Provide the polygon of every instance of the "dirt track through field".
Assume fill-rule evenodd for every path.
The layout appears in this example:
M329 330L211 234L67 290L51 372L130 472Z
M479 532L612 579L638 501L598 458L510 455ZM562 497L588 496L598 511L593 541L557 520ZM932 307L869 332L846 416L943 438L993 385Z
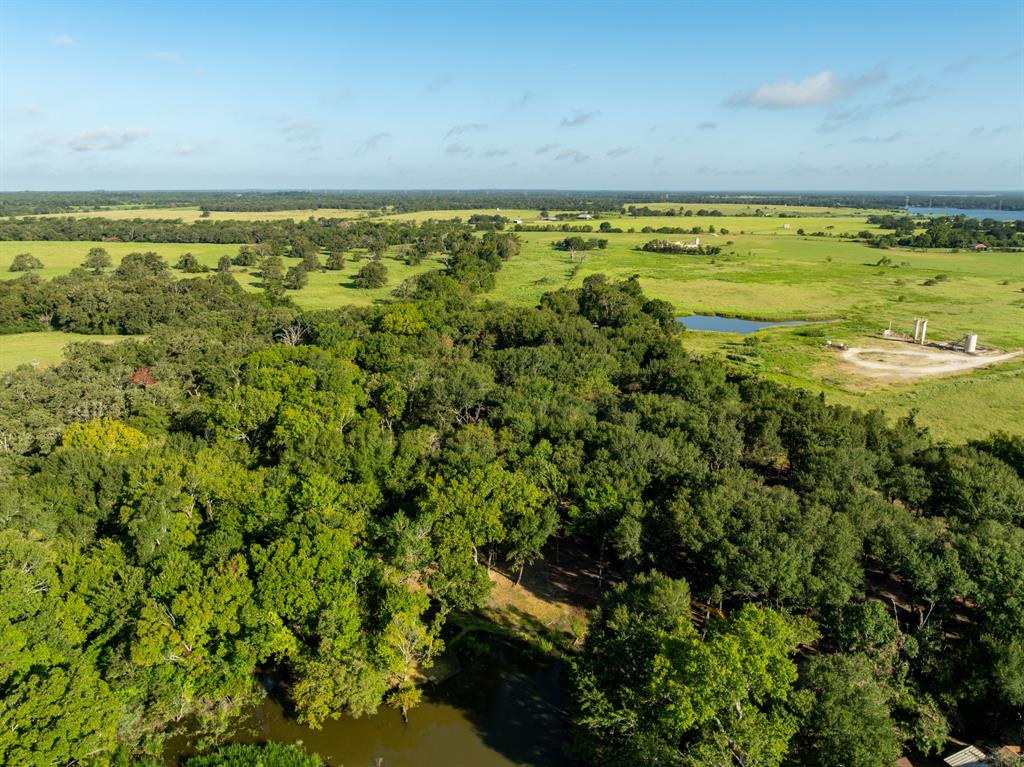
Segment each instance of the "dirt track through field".
M969 355L957 352L922 349L885 348L877 347L866 348L853 347L843 352L842 359L854 365L867 374L876 377L901 378L905 379L949 374L967 371L1012 359L1024 353L1020 351L992 354Z

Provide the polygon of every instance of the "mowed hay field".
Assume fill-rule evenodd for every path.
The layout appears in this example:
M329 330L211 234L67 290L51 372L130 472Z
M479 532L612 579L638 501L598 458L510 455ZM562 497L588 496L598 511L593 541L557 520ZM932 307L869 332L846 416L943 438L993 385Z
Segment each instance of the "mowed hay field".
M823 393L832 401L862 408L880 407L893 417L912 412L940 438L960 440L983 435L997 427L1024 434L1024 361L1018 360L959 375L897 383L873 381L857 375L824 342L829 339L865 347L890 321L895 329L911 330L914 317L928 317L930 339L959 339L968 331L979 333L980 344L1008 349L1024 348L1024 260L1019 254L877 249L835 235L879 229L866 223L867 211L760 206L775 215L753 216L754 206L705 205L732 216L604 216L588 221L566 220L571 226L590 225L595 230L579 236L607 238L607 248L570 256L552 246L574 232L519 232L523 250L498 273L496 289L485 298L517 305L534 305L543 293L563 287L578 287L588 275L602 273L615 280L636 276L648 295L669 301L679 314L717 314L767 320L831 320L826 324L765 330L749 336L688 331L682 343L695 352L723 354L738 366L784 383ZM31 252L44 262L43 278L66 273L80 263L91 246L103 245L116 262L127 253L153 249L172 265L187 251L212 268L221 255L235 255L238 245L59 242L0 242L0 268L4 273L16 253ZM442 265L438 256L411 268L391 251L384 259L390 273L386 288L358 290L351 281L361 264L348 261L341 272L312 273L307 288L288 294L302 307L318 309L385 302L404 279ZM718 256L646 253L639 246L652 239L692 241L695 235L642 233L642 227L702 227L701 243L722 248ZM475 213L520 218L528 225L542 224L537 210L479 209L432 211L384 216L375 220L467 219ZM235 275L246 290L259 290L259 278L249 270L236 270ZM597 232L602 220L623 233ZM894 266L875 265L885 255ZM946 276L933 285L924 284L939 275Z

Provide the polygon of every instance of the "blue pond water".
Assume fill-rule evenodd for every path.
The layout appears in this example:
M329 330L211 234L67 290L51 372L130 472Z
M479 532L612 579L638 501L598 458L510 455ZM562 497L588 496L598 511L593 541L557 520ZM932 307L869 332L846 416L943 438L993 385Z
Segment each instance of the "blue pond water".
M965 215L972 218L981 219L987 218L1002 221L1009 221L1024 219L1024 211L985 209L967 209L943 207L921 207L911 206L906 209L908 213L918 215L933 215L946 216Z
M728 332L740 334L749 334L768 327L785 326L797 326L810 324L802 321L790 321L774 322L747 320L727 317L703 315L692 315L683 317L677 317L677 321L681 323L689 330Z

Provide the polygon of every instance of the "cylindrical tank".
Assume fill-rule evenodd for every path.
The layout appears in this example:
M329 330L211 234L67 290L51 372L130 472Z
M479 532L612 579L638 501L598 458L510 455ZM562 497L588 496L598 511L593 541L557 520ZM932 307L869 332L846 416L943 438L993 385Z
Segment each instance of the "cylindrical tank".
M967 333L964 338L964 351L967 353L975 353L977 346L977 333Z
M914 321L913 342L917 343L920 331L920 324L921 322L920 318L915 318Z
M919 344L924 345L926 341L926 335L928 320L926 319L922 319L920 331L920 335Z

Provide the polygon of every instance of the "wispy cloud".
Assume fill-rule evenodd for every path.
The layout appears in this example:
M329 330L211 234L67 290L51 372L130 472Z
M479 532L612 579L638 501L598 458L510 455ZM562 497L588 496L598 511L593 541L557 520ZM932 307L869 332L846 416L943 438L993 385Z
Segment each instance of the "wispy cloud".
M537 148L535 151L536 154L540 155L548 153L558 148L560 144L554 143L548 143L550 144L545 144Z
M450 156L463 156L467 157L472 155L473 151L471 147L461 142L457 142L446 146L445 153Z
M881 82L887 77L883 68L877 67L862 75L851 78L841 78L832 70L824 70L801 80L780 80L762 84L752 89L734 93L725 100L725 105L733 107L750 107L764 109L790 109L833 104Z
M425 89L426 92L431 93L437 92L451 85L452 81L452 77L449 75L442 75L433 79L426 84Z
M23 119L34 120L39 120L48 117L48 113L40 106L34 102L26 104L15 112L16 116Z
M359 142L356 149L356 154L362 155L374 151L379 148L381 144L391 138L391 132L384 131L367 136L363 141Z
M41 140L15 153L17 157L28 158L40 157L47 154L50 149L60 144L62 140L52 137Z
M192 144L181 144L172 153L178 156L191 156L197 151L197 147Z
M66 143L73 151L80 152L105 151L115 151L122 150L143 139L149 135L148 130L134 129L127 129L118 131L102 130L83 132L70 137Z
M69 48L73 48L77 47L77 43L67 32L51 37L51 43L59 47Z
M707 131L708 130L713 130L718 127L718 123L709 121L704 121L697 124L697 130Z
M488 147L483 153L483 157L488 158L493 158L506 156L510 154L509 150L498 147Z
M888 135L882 136L860 136L853 139L854 142L867 144L892 143L900 140L905 137L905 134L901 132L895 132Z
M897 107L926 100L934 92L934 84L923 75L903 83L895 85L889 90L883 106L888 108Z
M896 84L889 88L882 100L873 103L861 104L846 108L833 108L827 111L822 122L816 130L820 133L829 133L871 120L888 111L926 100L936 92L936 83L924 76L919 76L912 79Z
M756 169L726 169L715 166L701 165L694 169L695 173L702 175L735 175L739 176L746 175L751 175L756 173Z
M995 136L1007 132L1013 127L1012 124L1005 124L993 127L981 126L977 126L969 132L969 137L974 138L978 138L984 136Z
M953 75L965 72L974 66L980 59L977 55L966 55L944 67L942 71L943 75Z
M597 116L598 112L586 112L578 110L573 110L573 114L562 119L560 123L561 127L579 127L592 121Z
M342 89L322 95L320 99L321 104L328 106L337 106L345 104L351 101L353 97L353 91L349 88L342 88Z
M521 109L526 107L534 101L535 95L532 90L527 90L522 93L523 94L510 105L510 109Z
M589 159L588 155L576 149L570 149L566 148L559 152L555 157L556 160L568 160L577 164L585 162Z
M168 50L149 50L146 54L147 57L153 60L171 64L179 64L183 63L183 59L177 52Z
M481 123L469 123L452 126L445 135L446 140L453 137L460 136L466 133L477 131L483 131L487 129L487 124Z
M279 127L278 131L286 143L292 146L295 151L306 154L316 154L322 149L321 130L319 125L309 120L286 118Z
M606 153L606 157L619 157L623 156L627 154L631 151L628 147L624 147L620 146L615 148L609 149Z

